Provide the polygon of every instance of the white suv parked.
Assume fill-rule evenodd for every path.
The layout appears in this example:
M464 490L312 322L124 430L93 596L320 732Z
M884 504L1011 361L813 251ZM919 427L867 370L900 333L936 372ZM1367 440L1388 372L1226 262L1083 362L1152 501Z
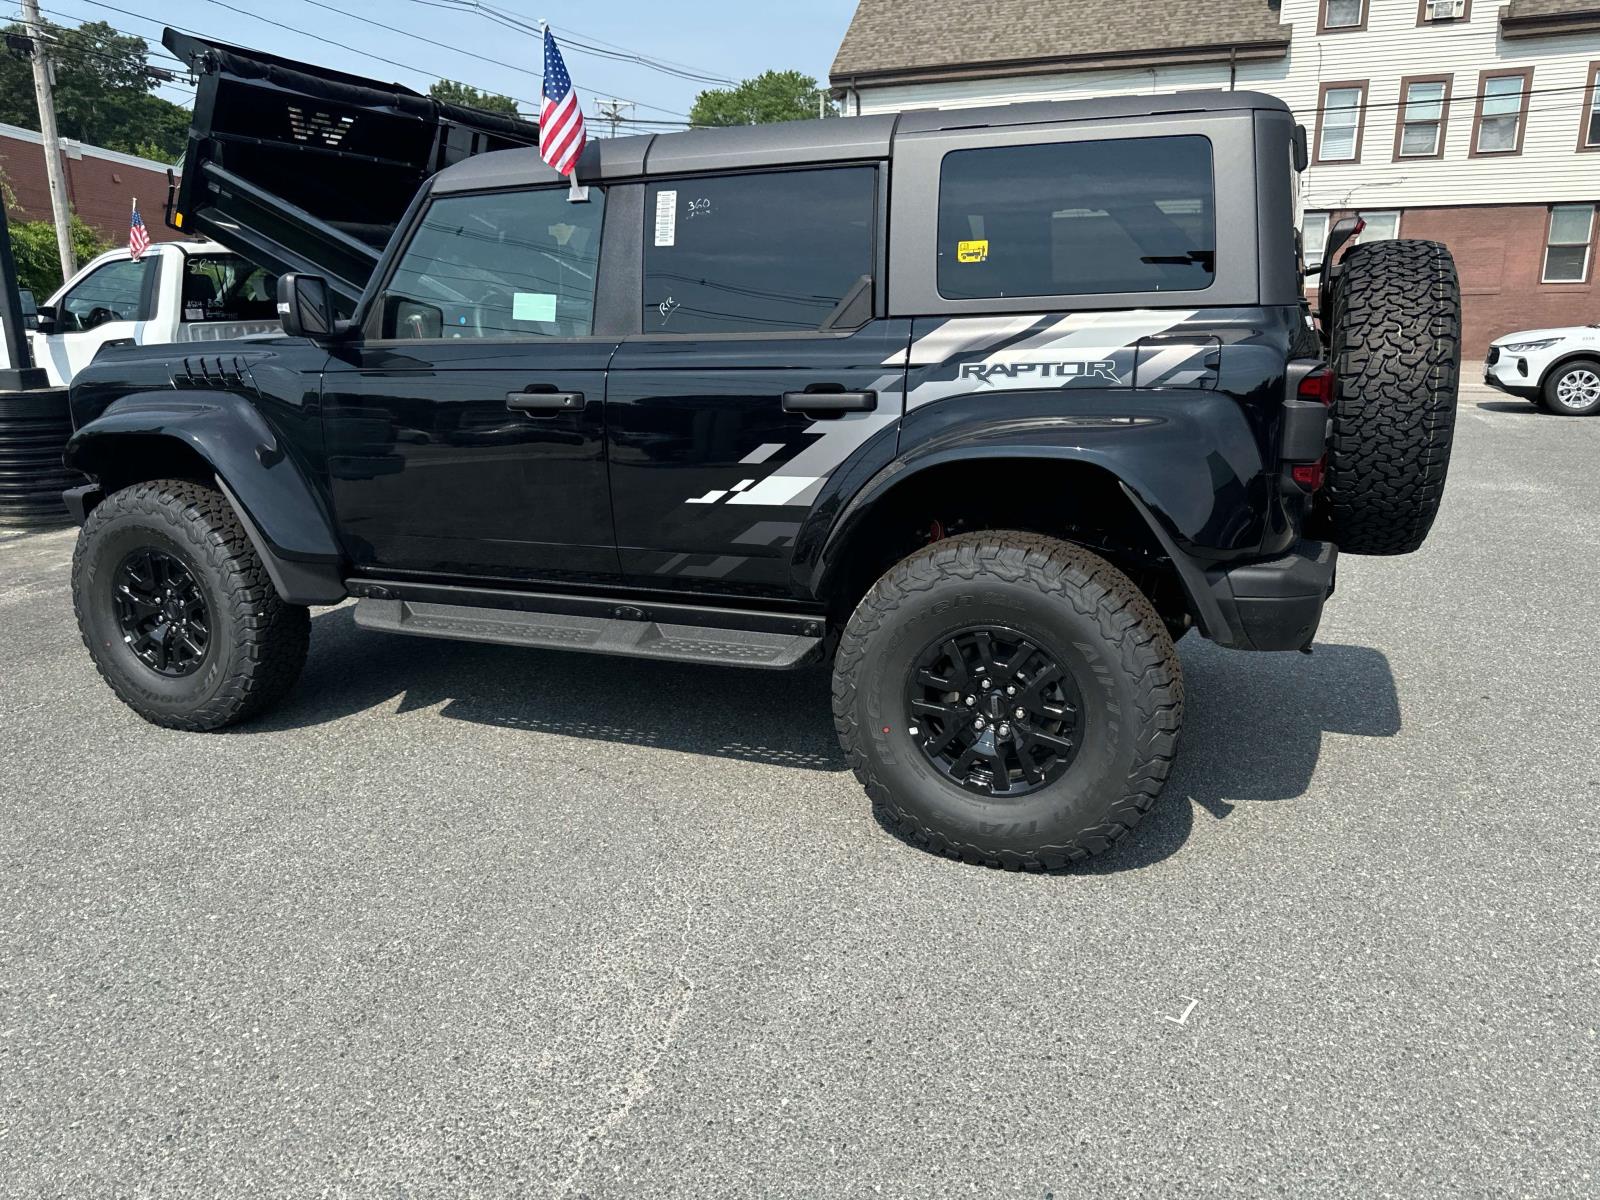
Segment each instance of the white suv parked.
M1485 382L1501 390L1539 403L1548 411L1560 415L1592 415L1600 412L1600 324L1584 326L1516 332L1495 340L1489 347L1485 368Z

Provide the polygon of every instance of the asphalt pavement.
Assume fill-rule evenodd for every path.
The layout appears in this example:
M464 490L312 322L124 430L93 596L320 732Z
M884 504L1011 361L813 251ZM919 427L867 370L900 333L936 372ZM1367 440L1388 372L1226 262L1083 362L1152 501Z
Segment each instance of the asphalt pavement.
M1596 748L1600 550L1600 419L1560 419L1476 386L1466 391L1445 507L1429 545L1408 559L1345 559L1314 656L1233 654L1191 637L1180 645L1190 704L1177 770L1155 814L1113 854L1072 872L1034 877L973 868L911 849L876 824L834 741L822 671L780 675L417 641L356 630L348 607L317 613L307 674L285 708L235 733L185 736L144 725L102 686L79 642L67 594L71 531L0 539L0 1194L7 1197L1310 1196L1592 1196L1600 1192L1600 751Z

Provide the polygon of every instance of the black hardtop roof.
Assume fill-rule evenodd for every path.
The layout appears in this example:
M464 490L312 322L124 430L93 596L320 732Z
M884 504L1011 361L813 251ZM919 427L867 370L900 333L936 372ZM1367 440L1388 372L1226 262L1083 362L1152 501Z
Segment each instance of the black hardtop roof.
M692 130L682 132L589 140L577 169L580 183L709 171L889 158L896 137L950 129L996 127L1197 113L1223 113L1263 109L1290 112L1284 101L1261 93L1238 91L1200 91L1171 94L1038 102L944 110L927 109L872 116ZM531 149L512 149L475 156L439 172L433 183L434 192L457 192L554 183L563 179Z

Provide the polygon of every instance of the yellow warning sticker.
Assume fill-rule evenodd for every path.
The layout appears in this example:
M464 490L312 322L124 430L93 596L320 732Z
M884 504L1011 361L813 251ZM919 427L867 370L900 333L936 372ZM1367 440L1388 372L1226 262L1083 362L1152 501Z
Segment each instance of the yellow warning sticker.
M966 240L958 242L958 262L963 263L980 263L986 261L988 256L989 244L988 240Z

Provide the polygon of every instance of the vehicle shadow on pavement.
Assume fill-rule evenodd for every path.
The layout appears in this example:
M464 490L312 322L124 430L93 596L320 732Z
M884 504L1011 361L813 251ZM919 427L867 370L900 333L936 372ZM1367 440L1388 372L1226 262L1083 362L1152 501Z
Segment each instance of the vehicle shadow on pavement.
M1294 800L1307 792L1323 750L1324 734L1393 738L1401 729L1401 714L1394 676L1386 655L1370 647L1317 643L1313 655L1244 653L1224 650L1192 637L1182 647L1187 710L1178 759L1164 794L1145 821L1110 854L1067 868L1067 873L1108 874L1152 865L1177 852L1191 836L1197 808L1221 821L1240 804Z
M291 729L326 724L400 698L399 712L438 708L442 716L487 725L816 770L843 771L847 766L831 723L829 674L817 667L779 673L568 652L493 646L380 633L356 628L350 605L314 616L311 654L302 679L283 708L247 726L245 730Z
M306 728L333 722L399 699L399 713L437 708L441 716L483 725L829 772L848 769L831 724L829 672L819 667L778 673L414 638L360 630L346 605L315 616L311 656L301 682L282 709L240 729L240 733ZM1241 803L1293 800L1308 791L1327 734L1392 738L1402 726L1392 667L1383 653L1369 647L1318 643L1313 655L1233 653L1191 637L1181 647L1188 703L1178 759L1162 800L1134 833L1108 855L1066 869L1068 873L1112 873L1153 865L1179 851L1192 833L1197 808L1223 820Z
M1530 401L1504 400L1478 401L1476 407L1482 411L1497 413L1513 413L1521 415L1544 417L1555 417L1540 405Z

